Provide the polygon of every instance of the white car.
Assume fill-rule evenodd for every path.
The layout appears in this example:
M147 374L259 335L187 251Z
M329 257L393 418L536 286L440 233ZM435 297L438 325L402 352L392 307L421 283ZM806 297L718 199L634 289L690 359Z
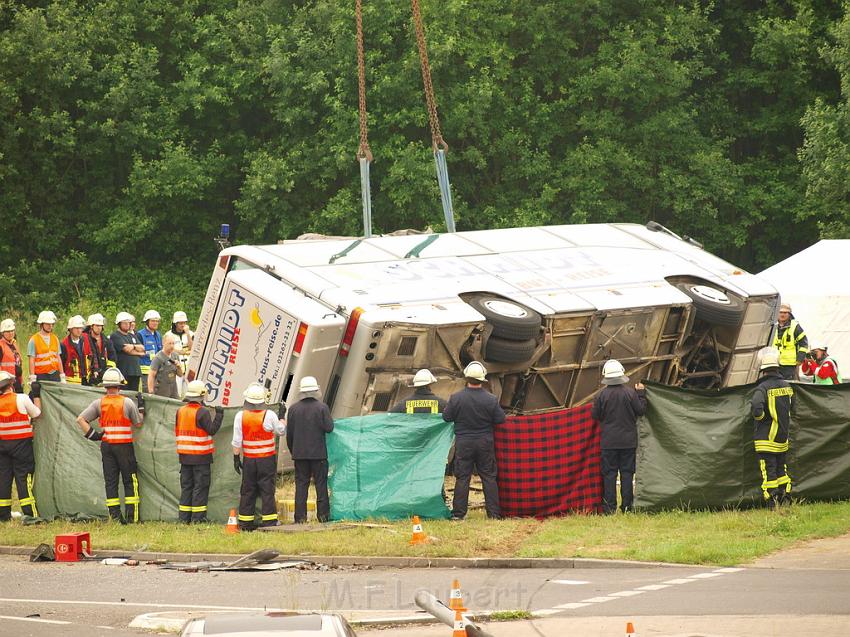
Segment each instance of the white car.
M197 637L201 635L216 635L220 637L343 637L356 637L355 633L343 616L332 614L298 614L269 612L249 614L248 613L218 614L190 620L181 633L182 637Z

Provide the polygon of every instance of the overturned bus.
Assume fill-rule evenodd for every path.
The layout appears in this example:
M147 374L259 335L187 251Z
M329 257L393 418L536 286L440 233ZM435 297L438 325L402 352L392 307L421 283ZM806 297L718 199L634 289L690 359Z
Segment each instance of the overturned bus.
M335 418L384 411L410 393L410 382L417 369L427 366L439 380L433 390L444 398L463 386L462 369L473 359L486 363L490 388L513 413L544 412L591 401L600 387L601 367L610 358L620 359L632 380L649 379L667 384L711 388L741 384L755 380L757 351L768 343L779 298L772 286L651 222L645 226L633 224L568 225L350 239L289 240L266 246L239 245L223 250L217 259L199 320L189 365L189 376L205 381L212 405L241 404L242 391L253 381L266 386L270 402L293 402L301 377L316 376Z

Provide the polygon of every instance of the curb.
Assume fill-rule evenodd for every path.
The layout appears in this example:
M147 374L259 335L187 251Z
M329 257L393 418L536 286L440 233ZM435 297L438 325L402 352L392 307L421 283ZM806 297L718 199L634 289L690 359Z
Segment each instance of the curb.
M392 557L299 555L292 556L280 555L275 559L281 561L308 561L333 567L342 566L360 566L372 568L478 568L501 569L563 569L648 568L659 567L682 568L705 568L705 565L683 564L660 562L646 562L589 558L492 558L406 557L402 556ZM248 554L233 554L177 553L121 550L99 550L95 552L97 557L131 557L145 561L163 559L179 562L209 561L220 562L233 561ZM0 546L0 555L29 555L35 547Z

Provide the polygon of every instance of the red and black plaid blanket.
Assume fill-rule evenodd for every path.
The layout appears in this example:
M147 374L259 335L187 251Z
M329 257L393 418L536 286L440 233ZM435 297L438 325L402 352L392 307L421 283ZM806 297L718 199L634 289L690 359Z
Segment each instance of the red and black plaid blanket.
M580 407L545 414L509 417L505 423L496 428L495 441L501 509L504 515L518 517L544 517L577 511L598 513L601 509L602 491L598 424L591 417L591 403Z

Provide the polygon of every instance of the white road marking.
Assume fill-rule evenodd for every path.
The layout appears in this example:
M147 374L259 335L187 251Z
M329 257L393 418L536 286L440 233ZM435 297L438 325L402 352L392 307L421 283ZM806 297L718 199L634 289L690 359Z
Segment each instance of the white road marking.
M607 596L601 596L599 597L595 597L582 600L582 602L593 603L602 603L614 600L619 598Z
M12 616L0 615L0 619L4 619L13 620L33 622L52 624L63 625L70 625L72 622L57 620L51 620L38 618L26 617L20 617Z
M720 573L734 573L746 570L743 568L726 567L724 568L716 569L715 572Z
M566 610L571 609L575 609L585 607L590 605L590 603L580 602L574 602L572 603L567 603L556 606L553 608Z
M652 584L639 587L635 590L648 591L655 591L664 589L669 587L669 584Z
M39 603L48 605L53 604L84 605L118 606L129 607L143 607L164 608L187 609L216 610L274 611L283 611L287 609L263 607L226 606L158 603L124 602L97 601L89 600L51 600L19 598L0 598L0 602L23 603Z
M630 597L642 594L647 591L639 590L627 590L625 591L615 592L608 595L619 598Z
M684 578L677 578L679 579L674 579L668 580L664 582L665 584L676 585L684 584L693 582L695 580Z
M577 580L559 579L554 580L549 580L549 582L554 584L571 585L584 585L590 583L587 581Z
M715 572L709 572L707 573L703 573L692 575L687 579L704 579L718 577L723 575L723 573Z

